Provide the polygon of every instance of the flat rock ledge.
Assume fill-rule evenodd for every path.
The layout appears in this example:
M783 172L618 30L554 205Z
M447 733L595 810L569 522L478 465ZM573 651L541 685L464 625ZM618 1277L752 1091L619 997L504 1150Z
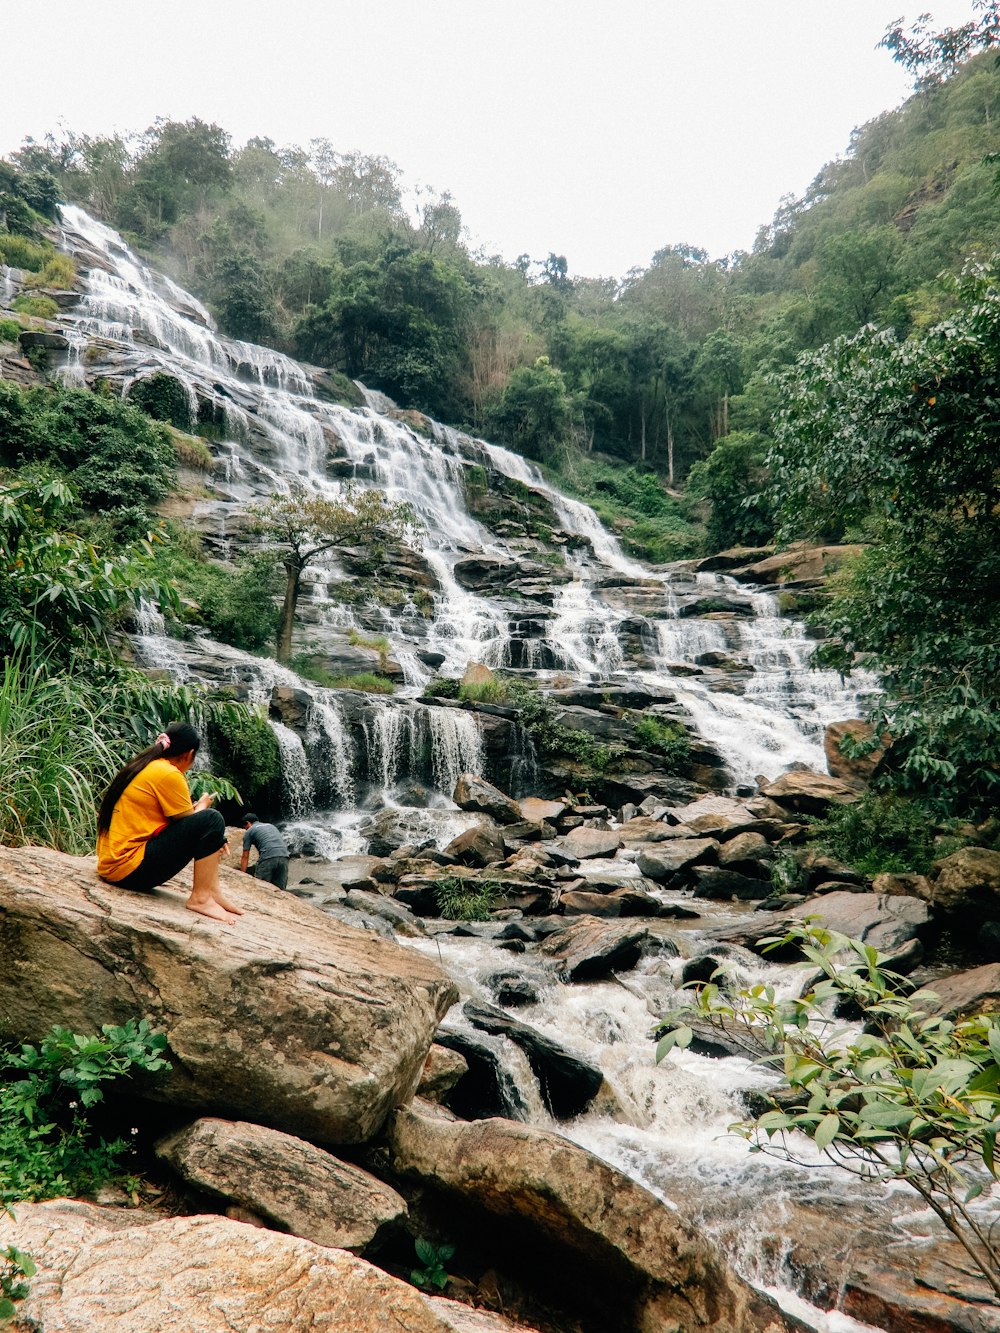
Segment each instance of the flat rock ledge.
M55 1023L84 1033L144 1016L167 1036L174 1069L143 1082L142 1094L207 1114L268 1124L323 1144L356 1143L373 1137L391 1110L412 1096L440 1019L457 997L453 984L433 962L410 950L337 921L315 907L230 870L221 871L225 890L246 912L234 926L226 926L185 910L190 870L150 895L130 893L98 881L93 858L74 858L45 848L0 849L0 1021L9 1040L38 1041Z
M163 1333L169 1329L194 1333L374 1333L516 1333L533 1333L506 1320L427 1296L347 1252L214 1216L157 1219L156 1215L104 1209L80 1202L56 1201L40 1204L18 1204L16 1219L0 1215L0 1247L13 1243L33 1256L39 1270L18 1310L23 1326L44 1329L44 1333Z

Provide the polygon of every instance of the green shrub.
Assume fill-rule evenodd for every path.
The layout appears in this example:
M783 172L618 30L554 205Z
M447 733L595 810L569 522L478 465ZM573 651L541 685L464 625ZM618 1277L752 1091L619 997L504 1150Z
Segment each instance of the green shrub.
M152 1031L147 1020L130 1020L122 1027L103 1025L100 1036L81 1036L57 1026L39 1043L0 1053L0 1070L7 1075L0 1088L0 1207L21 1200L33 1201L93 1192L118 1176L122 1159L132 1146L125 1138L108 1142L97 1138L88 1122L88 1111L104 1099L101 1085L140 1072L150 1074L171 1068L165 1056L166 1036Z
M173 525L169 529L171 541L157 551L156 568L160 577L171 581L181 599L175 617L181 624L207 631L213 638L250 652L260 651L272 644L277 630L278 609L274 601L278 579L274 562L269 556L250 555L237 570L232 570L205 558L199 542L182 539L179 528Z
M507 703L509 699L509 691L507 682L503 678L496 677L475 683L460 683L457 696L462 700L477 703L488 703L501 705Z
M55 289L71 289L76 277L76 266L70 256L60 252L52 255L39 271L26 275L24 282L25 288L49 287Z
M273 731L263 715L255 713L241 716L222 716L214 720L209 729L209 745L215 769L238 788L246 805L258 806L277 804L282 769L280 750Z
M181 431L190 432L193 426L190 397L186 388L175 377L163 372L157 372L133 382L128 390L127 398L150 417L170 424Z
M390 694L395 693L395 685L390 679L377 673L363 671L353 675L334 674L307 654L300 654L293 659L291 665L302 676L330 689L353 689L369 693Z
M653 716L644 716L634 723L635 735L644 748L663 757L665 770L674 773L682 773L690 762L690 738L684 726L678 722L666 720Z
M919 803L894 794L868 792L856 803L831 807L829 813L814 825L810 835L821 848L872 878L880 873L926 873L934 857L933 825L926 811Z
M30 295L23 293L15 297L11 307L19 313L35 318L46 319L53 319L59 314L59 308L57 304L52 298L41 295Z
M442 916L451 920L481 921L490 919L491 909L497 897L497 886L489 881L467 879L455 876L448 876L434 882L433 889L435 901Z
M8 319L0 319L0 342L4 342L13 343L17 342L22 326L16 320Z
M508 701L518 709L521 723L528 733L537 752L543 757L563 757L598 772L606 770L612 758L612 751L606 746L600 744L584 731L567 727L558 722L554 710L543 695L525 682L513 679L507 682Z
M177 463L182 466L194 470L208 472L212 469L214 462L211 452L200 438L172 428L170 434Z
M54 256L53 248L49 243L33 240L26 236L10 234L0 234L0 261L9 266L36 273Z
M429 682L422 691L422 697L427 698L457 699L462 685L457 678L439 678Z

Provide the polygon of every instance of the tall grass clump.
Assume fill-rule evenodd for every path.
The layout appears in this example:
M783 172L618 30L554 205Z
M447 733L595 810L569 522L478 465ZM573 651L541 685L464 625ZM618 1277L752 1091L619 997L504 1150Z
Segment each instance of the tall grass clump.
M62 674L52 674L46 657L34 657L29 650L6 662L0 684L0 843L15 846L36 843L79 854L91 849L95 833L96 802L119 765L115 752L91 707L95 702L88 688Z

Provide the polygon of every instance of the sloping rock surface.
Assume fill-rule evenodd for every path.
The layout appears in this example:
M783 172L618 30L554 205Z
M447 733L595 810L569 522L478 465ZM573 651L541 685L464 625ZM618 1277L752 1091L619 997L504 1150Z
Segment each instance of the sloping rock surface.
M638 1184L561 1136L502 1120L486 1120L468 1124L425 1115L405 1107L392 1120L389 1142L394 1170L500 1221L508 1242L532 1252L549 1245L557 1252L569 1246L577 1259L565 1277L587 1310L586 1328L619 1328L641 1333L689 1333L702 1329L719 1333L777 1333L797 1326L730 1272L718 1251L689 1224Z
M142 1015L167 1035L174 1069L151 1080L145 1094L206 1113L249 1118L328 1144L367 1140L415 1086L439 1019L457 996L453 986L433 962L388 941L341 924L310 905L227 869L221 870L225 890L246 912L229 928L185 910L189 872L150 895L129 893L97 881L93 858L74 858L46 849L0 849L0 1008L8 1036L15 1041L38 1041L55 1023L86 1033Z
M339 1161L328 1153L288 1134L247 1122L234 1122L204 1117L156 1144L157 1155L170 1164L185 1180L199 1188L250 1209L291 1234L325 1246L360 1251L370 1244L383 1227L406 1216L406 1202L390 1187L356 1167Z
M346 1252L214 1216L183 1217L155 1220L153 1215L110 1211L75 1201L18 1205L16 1220L0 1215L0 1246L12 1243L31 1254L40 1269L19 1312L45 1333L167 1333L358 1333L451 1333L478 1328L484 1333L498 1333L513 1327L496 1315L470 1325L450 1301L437 1301Z

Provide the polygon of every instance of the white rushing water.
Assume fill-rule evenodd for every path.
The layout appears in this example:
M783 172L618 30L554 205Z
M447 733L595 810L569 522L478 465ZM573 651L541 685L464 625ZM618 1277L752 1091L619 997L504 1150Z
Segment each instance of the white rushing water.
M412 505L420 523L423 560L434 582L433 614L425 618L415 606L345 605L329 597L344 573L332 559L312 570L301 608L310 648L341 641L348 630L385 633L406 685L392 698L323 689L277 663L199 637L171 641L156 610L144 607L134 640L141 659L180 678L228 684L264 711L279 689L303 712L302 724L270 720L281 754L291 842L331 858L365 850L359 827L372 809L403 806L415 837L430 836L440 847L475 819L456 810L449 799L459 773L484 771L482 720L463 708L427 707L415 697L434 671L460 676L469 662L553 670L582 681L634 679L673 693L700 733L726 756L733 785L776 776L794 763L825 769L822 740L826 722L858 715L870 683L809 670L810 643L803 626L778 615L773 593L743 589L725 576L650 568L627 556L590 507L564 496L519 455L439 425L427 436L392 416L392 403L373 391L355 410L320 400L306 370L278 352L220 337L200 302L138 260L114 232L75 207L62 210L66 242L99 254L78 310L66 318L73 350L62 373L69 382L81 382L88 339L108 340L125 354L124 385L162 369L184 385L193 414L210 409L227 437L212 446L217 468L195 517L227 556L242 506L278 491L338 498L352 479ZM656 1067L646 1032L671 1001L679 961L658 956L624 979L578 986L548 986L527 1021L604 1069L619 1113L589 1113L559 1130L635 1177L668 1202L703 1212L703 1225L718 1232L749 1276L765 1287L787 1285L779 1260L753 1264L753 1208L780 1208L790 1185L789 1171L754 1157L726 1129L741 1113L739 1090L761 1085L763 1075L745 1062L680 1054ZM469 556L510 563L512 580L524 549L490 531L468 511L465 477L470 466L485 466L537 493L573 540L567 581L553 584L550 601L516 597L506 579L489 595L464 586L462 564ZM484 941L439 938L416 944L446 964L467 998L491 999L486 980L499 958ZM536 1123L552 1123L522 1056L506 1041L502 1053ZM743 600L747 614L685 614L693 598ZM861 1327L840 1315L807 1317L827 1333L848 1333ZM705 654L726 659L732 674L696 674ZM744 1250L734 1249L732 1216L737 1218ZM736 967L765 969L747 956ZM464 1024L456 1009L446 1024ZM517 759L528 775L532 757Z

